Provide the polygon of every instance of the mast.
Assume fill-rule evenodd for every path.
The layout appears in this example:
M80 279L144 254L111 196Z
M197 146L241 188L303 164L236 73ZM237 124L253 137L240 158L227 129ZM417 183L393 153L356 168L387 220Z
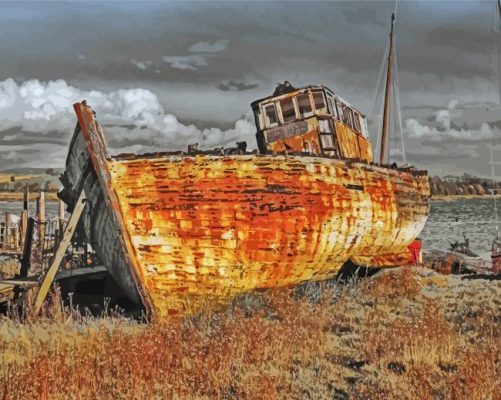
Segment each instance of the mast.
M386 157L386 153L388 130L389 99L390 95L390 89L392 78L392 64L393 42L393 37L395 17L395 13L393 13L391 19L390 43L388 55L387 66L386 82L384 103L383 118L382 130L381 137L380 164L384 163Z
M499 40L496 41L496 53L498 73L499 97L499 101L501 106L501 55L499 49L500 49ZM495 28L494 26L495 32L495 38L497 39L497 35L498 37L501 32L501 0L497 0L496 9L496 13Z

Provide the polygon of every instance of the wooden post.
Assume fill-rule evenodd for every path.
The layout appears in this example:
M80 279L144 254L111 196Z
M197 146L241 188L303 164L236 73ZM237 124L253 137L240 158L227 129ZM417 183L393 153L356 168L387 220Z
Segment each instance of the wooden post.
M64 227L64 209L65 205L63 201L59 199L59 214L58 227L58 231L56 237L57 244L59 244L59 243L63 237Z
M26 185L24 189L23 204L23 210L29 211L29 190L27 186Z
M5 224L6 223L2 222L0 224L0 246L3 248L5 244Z
M4 242L6 246L10 247L11 245L11 214L10 212L6 212L5 217L5 231Z
M57 272L69 245L81 215L85 207L86 197L84 190L82 189L73 211L66 227L62 240L57 249L50 266L45 274L36 297L33 309L33 316L37 315L48 293Z
M20 270L19 277L23 278L27 277L31 264L31 256L33 237L34 228L35 224L35 220L33 218L29 218L26 233L26 235L24 240L23 251L21 262L21 266Z
M45 225L45 192L41 189L37 204L37 213L39 226L39 230L38 234L39 242L42 252L44 248Z
M23 209L21 213L20 226L21 235L20 240L20 247L23 248L26 237L28 225L28 211L27 209Z
M59 219L63 220L64 222L65 214L65 203L61 200L59 200Z

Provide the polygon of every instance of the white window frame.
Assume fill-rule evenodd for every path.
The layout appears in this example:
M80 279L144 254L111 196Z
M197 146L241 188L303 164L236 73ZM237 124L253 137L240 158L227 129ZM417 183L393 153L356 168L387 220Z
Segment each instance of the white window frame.
M277 104L273 103L275 102L272 102L262 105L262 113L264 121L264 127L267 128L271 128L275 127L279 125L279 114L277 108ZM271 123L265 108L272 106L273 106L275 112L276 122L272 123Z
M301 119L309 118L310 117L314 115L314 105L312 99L311 93L307 92L299 94L298 95L294 97L297 107L297 113ZM298 99L299 96L303 96L308 97L310 105L310 111L302 116L301 112Z
M315 114L319 114L328 113L328 106L326 96L324 91L320 90L316 90L311 92L312 94L312 104L314 108L315 112ZM321 94L323 97L323 99L325 111L323 112L319 110L317 110L315 99L314 100L315 94Z
M330 108L330 112L335 119L338 119L338 115L337 110L335 103L335 99L334 96L329 93L327 93L327 99L328 111Z
M280 109L280 119L283 124L288 123L295 122L298 118L298 106L295 97L287 97L277 101L278 105ZM285 121L283 113L282 105L282 101L289 100L289 98L292 102L294 111L294 118L293 120Z

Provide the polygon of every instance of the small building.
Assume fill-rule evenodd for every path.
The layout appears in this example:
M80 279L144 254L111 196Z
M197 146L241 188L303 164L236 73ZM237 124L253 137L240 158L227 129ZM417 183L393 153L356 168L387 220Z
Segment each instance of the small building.
M256 135L259 149L262 154L270 153L275 154L283 153L333 157L347 159L357 159L373 163L373 154L372 145L368 137L366 118L362 113L325 86L319 85L311 85L303 88L295 89L288 81L278 85L272 96L255 101L251 103L258 131Z

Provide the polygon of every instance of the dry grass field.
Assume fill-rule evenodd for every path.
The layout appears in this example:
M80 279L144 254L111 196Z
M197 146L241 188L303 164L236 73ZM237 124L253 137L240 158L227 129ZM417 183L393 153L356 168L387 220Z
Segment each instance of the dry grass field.
M146 324L111 315L98 318L87 317L60 307L58 297L54 296L43 317L32 323L21 323L11 316L0 321L0 399L461 399L501 399L500 337L501 281L462 280L460 276L440 275L427 269L404 269L385 272L372 277L344 284L332 282L305 285L299 289L277 289L238 298L231 306L218 312L207 311L197 316Z

